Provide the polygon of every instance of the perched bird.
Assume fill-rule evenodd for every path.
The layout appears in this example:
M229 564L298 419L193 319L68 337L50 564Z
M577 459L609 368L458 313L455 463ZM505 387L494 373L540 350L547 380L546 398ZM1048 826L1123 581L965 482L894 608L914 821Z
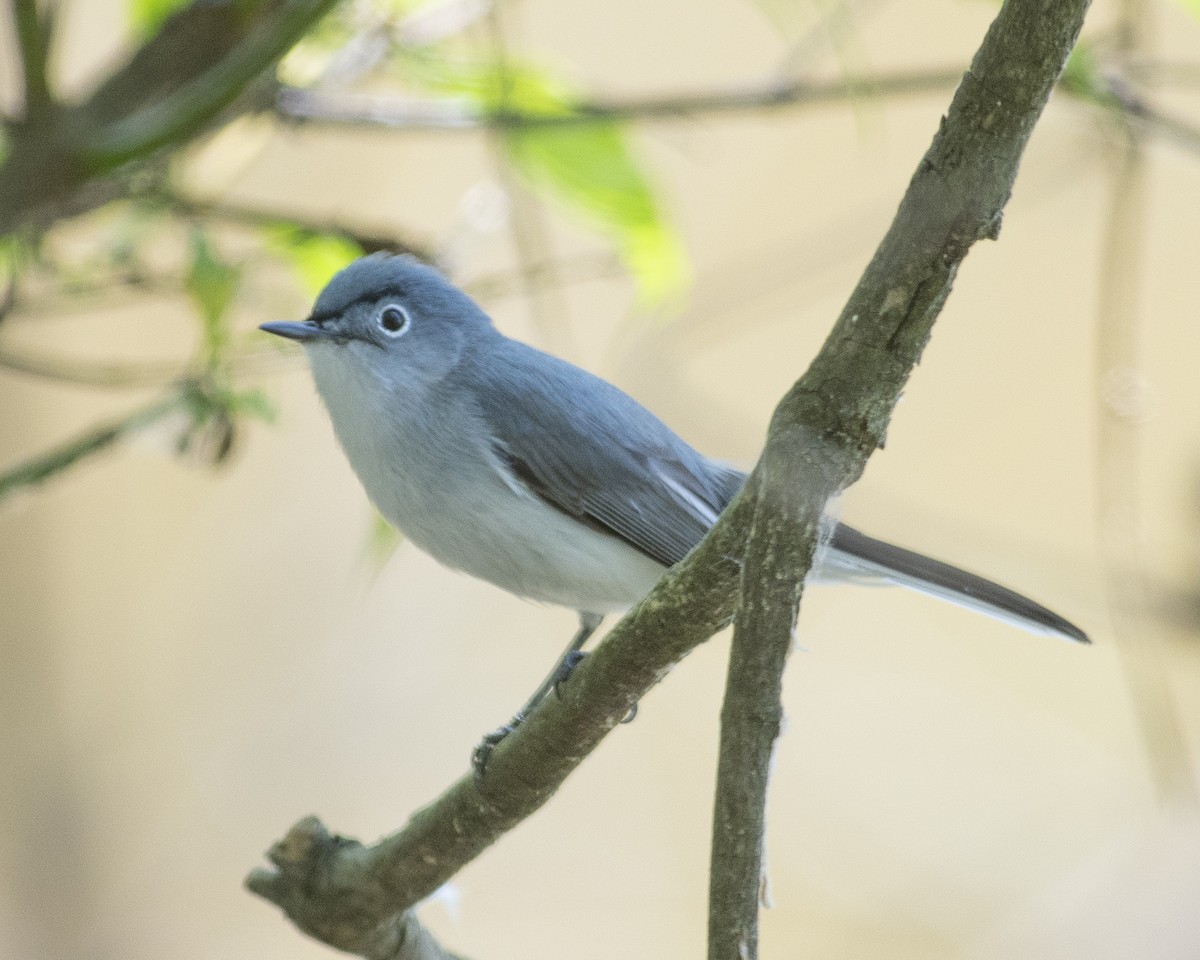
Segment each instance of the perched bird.
M522 597L578 610L581 624L560 664L578 651L605 614L632 606L700 541L745 480L745 473L702 456L645 408L615 386L571 364L501 334L481 308L434 269L406 256L371 254L344 268L322 291L307 321L264 323L261 329L304 345L316 384L349 461L379 512L411 541L446 566L466 572ZM821 579L895 583L988 614L1034 632L1087 643L1085 632L1035 601L972 573L879 540L835 523L813 575ZM515 719L534 706L560 675L556 669Z

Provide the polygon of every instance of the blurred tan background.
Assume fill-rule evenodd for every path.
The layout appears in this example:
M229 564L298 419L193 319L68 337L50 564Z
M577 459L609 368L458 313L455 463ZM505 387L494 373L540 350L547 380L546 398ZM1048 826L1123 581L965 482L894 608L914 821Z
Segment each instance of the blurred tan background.
M1101 562L1096 371L1100 261L1116 150L1110 122L1088 106L1057 96L1034 136L998 241L973 250L879 455L839 509L862 529L978 570L1037 597L1093 633L1090 650L1044 639L902 591L816 587L806 595L785 690L788 726L777 751L768 840L772 908L763 917L766 957L1011 958L1200 958L1200 827L1179 783L1196 784L1192 770L1173 764L1165 791L1152 772L1169 747L1143 737L1136 696L1167 690L1141 711L1173 710L1189 763L1200 755L1200 341L1196 328L1200 156L1171 142L1148 141L1145 219L1126 251L1141 262L1134 413L1141 487L1136 509L1149 613L1129 621L1163 681L1131 686ZM297 958L329 955L240 885L270 843L304 813L366 841L396 827L462 772L477 739L512 713L561 648L574 614L523 603L402 546L376 576L364 558L371 516L297 353L274 367L267 385L281 413L277 426L255 425L225 469L193 469L144 439L0 508L0 956L28 958ZM952 92L917 97L643 124L635 139L685 240L697 281L676 318L640 315L628 280L606 277L553 291L549 325L518 295L486 302L500 327L614 380L710 455L752 465L774 403L806 366L879 238ZM471 865L421 914L447 945L479 960L696 957L702 950L715 741L727 639L702 647L645 700L636 722L615 732L544 810ZM462 132L390 134L280 130L247 121L209 145L190 174L198 187L251 202L451 241L463 224L464 196L498 188L485 134ZM734 0L574 3L527 0L513 9L512 41L600 94L708 88L756 82L784 57L789 41L758 6ZM924 0L863 11L827 72L965 64L995 9L966 0ZM185 304L166 299L83 314L13 319L0 334L16 345L67 344L82 356L171 356L195 335ZM0 467L131 405L134 394L78 390L0 371ZM80 84L111 61L122 39L118 6L66 3L63 56ZM515 265L510 230L471 232L459 279L468 281ZM1194 62L1200 54L1200 25L1175 6L1155 8L1159 53ZM301 294L266 294L243 308L244 327L307 310ZM550 248L562 254L605 250L602 240L547 213ZM1162 97L1177 113L1200 119L1200 98L1185 92ZM1098 32L1113 11L1099 5L1089 27Z

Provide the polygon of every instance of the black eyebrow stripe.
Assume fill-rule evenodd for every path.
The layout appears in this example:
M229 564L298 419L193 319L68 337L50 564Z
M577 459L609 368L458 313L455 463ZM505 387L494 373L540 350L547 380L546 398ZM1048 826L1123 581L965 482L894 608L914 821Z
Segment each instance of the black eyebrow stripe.
M337 309L328 310L318 313L314 311L307 319L307 322L315 323L319 325L337 317L344 313L352 307L362 303L373 302L390 295L401 297L406 296L406 291L402 288L394 285L390 285L373 290L368 291Z

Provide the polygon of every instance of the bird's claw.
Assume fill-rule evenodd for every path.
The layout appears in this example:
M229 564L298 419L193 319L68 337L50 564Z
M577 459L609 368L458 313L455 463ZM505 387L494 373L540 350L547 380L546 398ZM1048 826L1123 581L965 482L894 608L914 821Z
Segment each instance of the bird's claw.
M475 781L479 784L485 775L488 763L496 747L525 720L524 713L519 713L507 723L483 737L472 753L471 763ZM561 697L563 685L568 681L579 664L587 655L584 651L572 650L563 657L552 680L551 689L556 697ZM639 706L635 703L620 722L626 724L635 720Z
M496 747L521 724L524 718L518 713L512 720L495 730L485 735L472 753L471 763L474 776L476 782L481 781L485 773L487 765Z
M564 657L559 666L552 688L556 696L561 698L562 693L561 688L570 678L576 668L588 654L582 651L571 651ZM636 718L638 710L638 704L634 703L620 723L628 724Z
M561 688L570 678L579 664L585 659L587 653L576 650L566 654L559 663L553 682L552 688L556 696L561 698Z

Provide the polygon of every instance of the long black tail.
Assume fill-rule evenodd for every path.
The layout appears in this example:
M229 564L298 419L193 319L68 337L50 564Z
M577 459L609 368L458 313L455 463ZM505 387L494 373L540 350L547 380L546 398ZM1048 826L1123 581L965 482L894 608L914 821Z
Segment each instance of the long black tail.
M1091 642L1081 629L1047 608L1020 594L977 575L909 550L873 538L843 524L838 524L828 544L830 552L824 559L824 564L850 576L895 583L993 616L1034 632L1058 636L1082 643Z

